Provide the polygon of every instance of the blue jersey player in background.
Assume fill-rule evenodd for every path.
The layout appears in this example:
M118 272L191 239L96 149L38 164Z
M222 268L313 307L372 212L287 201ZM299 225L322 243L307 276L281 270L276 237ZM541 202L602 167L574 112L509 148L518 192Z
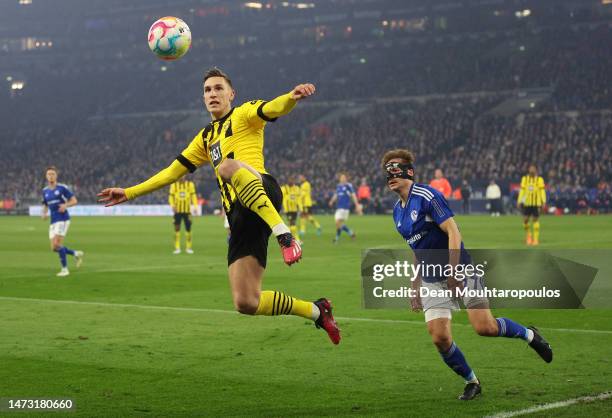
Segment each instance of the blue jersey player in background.
M413 167L414 157L408 150L397 149L385 153L382 162L389 189L398 194L399 199L394 208L393 215L395 227L414 252L416 261L420 262L424 255L443 252L434 250L445 250L446 263L453 265L471 263L470 257L463 245L462 238L452 212L442 194L431 187L413 182L414 171ZM413 310L417 311L424 310L426 323L433 342L440 354L443 361L456 373L465 379L466 383L463 394L458 397L462 400L471 400L481 393L481 384L459 348L453 340L451 332L451 311L460 308L456 298L441 296L437 297L416 297L411 300ZM470 324L479 335L490 337L522 338L548 363L552 361L553 354L550 346L539 333L537 329L532 327L527 328L507 318L494 318L489 308L488 299L463 297ZM451 289L462 286L470 286L470 279L465 284L452 277L448 278L423 275L413 282L413 288L425 287L436 290ZM481 277L474 277L474 282L481 280Z
M336 235L333 242L337 243L343 230L345 232L353 239L356 237L355 233L346 225L350 212L351 203L355 204L355 209L356 213L361 214L361 205L359 204L352 184L348 182L346 174L339 174L339 183L337 186L336 191L329 202L329 206L332 207L335 202L336 204L335 218L336 230Z
M51 249L59 254L61 265L61 271L56 275L62 277L70 275L67 265L67 255L71 255L75 257L76 265L77 268L81 265L84 253L81 251L74 251L64 246L63 242L70 225L70 216L67 209L77 204L77 199L67 186L57 182L57 169L53 166L47 168L46 173L46 177L48 184L43 190L43 211L42 218L46 219L50 212L50 218L49 237L51 245Z

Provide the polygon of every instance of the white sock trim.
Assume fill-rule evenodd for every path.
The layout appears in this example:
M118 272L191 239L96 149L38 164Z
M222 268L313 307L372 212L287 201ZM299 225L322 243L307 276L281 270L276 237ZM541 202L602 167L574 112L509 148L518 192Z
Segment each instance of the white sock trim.
M313 303L312 306L312 312L311 317L313 321L316 321L320 316L320 311L317 305Z
M276 236L282 235L282 234L286 233L290 233L290 230L288 226L283 223L282 223L275 225L272 229L273 234Z
M527 328L527 341L528 343L532 342L532 341L534 337L534 333L532 329Z

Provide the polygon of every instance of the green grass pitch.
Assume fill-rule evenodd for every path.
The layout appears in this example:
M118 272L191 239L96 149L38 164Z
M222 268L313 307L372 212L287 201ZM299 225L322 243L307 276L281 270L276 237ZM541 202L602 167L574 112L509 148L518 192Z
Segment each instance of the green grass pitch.
M478 337L468 326L465 313L454 316L453 335L483 383L483 397L467 404L455 400L464 385L440 360L428 337L422 315L400 310L365 310L361 308L360 253L362 248L403 246L389 217L351 217L349 223L359 235L354 242L344 236L339 245L332 245L333 223L331 216L321 216L324 234L318 238L311 230L304 241L304 260L291 268L283 266L276 243L272 241L264 287L311 300L325 295L334 302L336 316L344 334L341 345L335 346L309 322L297 317L248 317L233 313L225 262L226 246L221 218L211 216L194 219L194 255L172 255L173 236L170 218L74 218L65 245L86 251L85 264L66 278L55 278L59 267L58 256L49 250L46 222L32 217L0 217L0 378L0 398L73 398L77 411L53 416L156 416L403 416L436 417L483 416L612 390L612 326L610 310L542 310L494 312L541 328L555 350L555 362L546 365L520 340ZM543 217L541 248L612 248L612 216L583 217ZM457 217L467 248L523 248L521 222L518 217ZM535 416L612 416L612 401L607 400L539 413ZM20 412L14 416L41 416Z

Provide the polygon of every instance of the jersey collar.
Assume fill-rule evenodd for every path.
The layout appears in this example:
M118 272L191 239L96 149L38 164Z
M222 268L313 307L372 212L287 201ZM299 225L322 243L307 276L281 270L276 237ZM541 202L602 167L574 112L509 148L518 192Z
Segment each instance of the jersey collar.
M401 198L400 201L400 205L402 208L406 208L408 205L412 194L413 188L415 184L415 182L413 182L410 188L408 196L406 201L405 206L402 206Z
M229 118L233 112L235 108L233 106L232 109L226 115L219 119L213 120L212 119L211 123L218 123L223 124L227 118Z

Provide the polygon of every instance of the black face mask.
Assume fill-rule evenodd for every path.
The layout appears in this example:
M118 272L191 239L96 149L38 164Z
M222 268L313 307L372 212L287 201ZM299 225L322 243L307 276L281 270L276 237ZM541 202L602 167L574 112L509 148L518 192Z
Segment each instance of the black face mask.
M394 163L389 163L385 164L386 175L387 177L387 182L395 178L401 178L406 179L413 180L413 176L408 173L409 170L413 170L413 166L409 163L405 164L397 162L392 162Z

